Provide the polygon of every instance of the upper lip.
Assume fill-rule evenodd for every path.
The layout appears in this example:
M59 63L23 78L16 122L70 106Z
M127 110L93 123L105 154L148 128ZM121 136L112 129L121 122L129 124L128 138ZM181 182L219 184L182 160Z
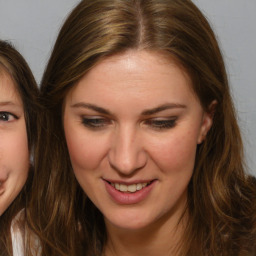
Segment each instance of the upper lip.
M103 180L109 183L117 183L127 185L129 185L141 183L147 183L152 182L157 179L139 179L131 181L127 181L112 179L107 179L103 178Z

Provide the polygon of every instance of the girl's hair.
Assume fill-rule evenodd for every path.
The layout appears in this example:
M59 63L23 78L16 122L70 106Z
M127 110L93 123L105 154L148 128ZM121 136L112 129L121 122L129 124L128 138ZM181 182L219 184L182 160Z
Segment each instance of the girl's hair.
M34 78L30 69L28 65L24 59L18 51L9 43L5 41L0 40L0 72L5 72L9 74L22 100L23 104L26 127L28 140L28 144L31 154L36 140L37 139L38 127L37 113L38 109L38 96L39 92ZM13 219L21 209L26 207L28 197L33 173L31 165L29 172L28 178L22 190L17 197L3 214L0 218L0 256L8 255L12 255L12 249L11 236L10 231L11 223Z
M168 58L174 59L183 66L193 81L193 89L199 99L204 110L208 111L210 103L215 99L218 103L215 110L213 125L204 142L198 148L194 173L188 189L188 203L189 221L181 242L180 255L196 256L201 255L248 255L253 239L253 230L255 206L252 202L254 195L252 182L245 174L243 166L243 147L228 84L228 80L221 53L214 34L207 20L195 5L189 0L84 0L79 3L66 20L59 34L43 78L41 90L44 108L44 131L37 156L40 165L36 166L37 172L33 190L37 191L31 203L31 225L41 240L42 255L100 255L106 238L106 232L102 215L85 195L75 179L69 157L63 129L62 110L65 97L71 88L91 69L104 58L130 50L144 50L162 53Z

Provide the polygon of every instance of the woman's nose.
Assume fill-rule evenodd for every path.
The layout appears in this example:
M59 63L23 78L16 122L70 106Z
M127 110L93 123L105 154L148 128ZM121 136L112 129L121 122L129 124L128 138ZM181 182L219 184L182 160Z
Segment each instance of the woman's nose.
M121 129L113 135L112 143L108 155L109 162L111 167L117 171L122 175L126 175L126 176L130 175L136 171L143 168L146 164L147 160L147 154L144 147L141 136L139 136L138 132L134 129L128 127Z

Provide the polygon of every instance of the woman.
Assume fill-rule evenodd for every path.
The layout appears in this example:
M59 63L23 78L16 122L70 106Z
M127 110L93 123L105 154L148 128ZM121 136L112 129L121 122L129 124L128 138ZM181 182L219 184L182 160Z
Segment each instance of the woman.
M26 215L26 211L22 210L26 206L31 184L32 172L32 168L30 162L30 157L37 134L37 105L38 89L33 76L27 64L21 55L8 43L4 41L0 41L0 142L0 235L0 255L23 255L21 241L24 228L24 223L22 221Z
M98 0L92 1L84 0L74 9L61 29L42 81L42 100L45 107L45 134L42 138L38 154L40 158L37 177L33 190L37 190L31 204L31 221L41 241L42 255L221 255L252 255L255 236L255 193L251 179L246 176L243 165L242 143L228 84L224 63L214 35L206 19L191 1L177 0Z

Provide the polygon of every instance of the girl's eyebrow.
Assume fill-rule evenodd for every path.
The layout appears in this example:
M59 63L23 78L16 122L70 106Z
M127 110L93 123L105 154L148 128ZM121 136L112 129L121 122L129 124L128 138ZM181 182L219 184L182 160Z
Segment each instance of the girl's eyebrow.
M3 101L1 102L0 100L0 106L11 106L9 105L13 106L17 105L16 104L10 101Z
M152 115L157 113L168 109L183 108L187 108L187 106L182 104L174 103L168 103L161 105L151 109L144 110L142 113L143 116ZM111 111L93 104L86 103L82 102L80 102L70 106L73 108L83 108L90 109L99 113L107 115L111 115Z

